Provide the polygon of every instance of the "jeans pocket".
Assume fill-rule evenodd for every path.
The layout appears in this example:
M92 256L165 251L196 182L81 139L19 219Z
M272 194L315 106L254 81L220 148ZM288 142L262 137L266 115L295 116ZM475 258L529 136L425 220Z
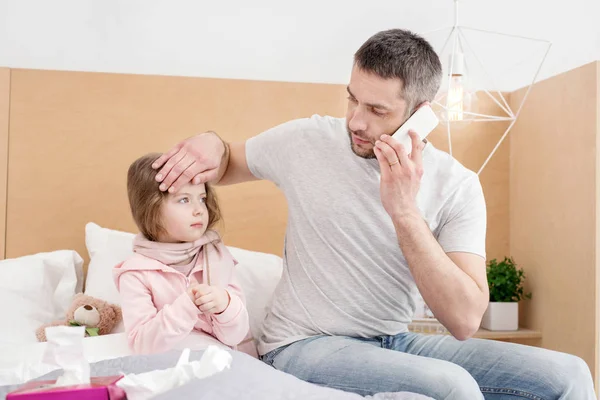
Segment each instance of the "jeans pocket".
M288 347L289 346L285 345L271 351L265 354L260 357L262 361L271 366L273 366L275 359L284 349Z

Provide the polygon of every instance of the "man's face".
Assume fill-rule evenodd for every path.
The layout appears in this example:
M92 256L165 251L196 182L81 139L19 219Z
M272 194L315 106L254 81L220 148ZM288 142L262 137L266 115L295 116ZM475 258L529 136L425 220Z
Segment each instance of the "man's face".
M354 66L348 87L348 106L346 116L347 129L351 142L352 151L357 155L364 158L376 158L373 149L375 141L379 139L382 134L392 134L399 128L406 119L406 101L401 97L402 89L402 83L400 79L384 79L374 74L362 70Z

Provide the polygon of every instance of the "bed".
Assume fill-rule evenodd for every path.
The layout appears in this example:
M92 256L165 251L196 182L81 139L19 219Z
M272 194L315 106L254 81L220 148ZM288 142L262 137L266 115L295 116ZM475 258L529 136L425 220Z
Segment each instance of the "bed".
M38 342L33 333L34 328L52 318L59 319L69 305L69 299L82 289L83 259L76 251L60 250L0 261L0 281L3 286L0 295L3 315L11 322L2 324L0 331L2 342L0 346L0 397L28 381L38 379L54 379L62 372L44 362L45 342ZM233 353L232 368L209 378L194 381L155 397L166 399L188 398L192 392L195 398L248 399L277 399L289 397L308 399L356 399L360 396L307 383L272 368L245 353L232 351L207 335L195 332L170 352L153 355L133 355L127 345L123 325L119 324L111 334L84 338L84 354L91 367L91 376L106 376L124 373L136 373L172 367L182 348L194 349L192 359L199 359L207 345L215 345ZM133 234L109 229L90 222L85 227L85 239L90 261L87 271L87 282L84 293L118 305L118 293L112 282L111 267L131 254ZM282 260L279 256L229 246L230 250L239 263L236 271L247 299L252 335L258 337L270 297L281 276ZM390 399L425 399L425 397L410 393L376 394L373 398ZM36 279L31 279L32 272L37 275Z

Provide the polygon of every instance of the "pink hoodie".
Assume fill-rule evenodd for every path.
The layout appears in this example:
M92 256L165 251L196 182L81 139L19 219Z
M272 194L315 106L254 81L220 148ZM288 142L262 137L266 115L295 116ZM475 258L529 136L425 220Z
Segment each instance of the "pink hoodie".
M234 266L235 262L223 262L210 269L211 284L226 289L230 296L230 305L219 315L207 315L201 312L187 294L187 289L190 283L197 282L202 283L204 273L200 262L191 272L188 277L169 266L140 254L135 254L127 260L114 267L113 274L116 286L121 295L121 303L124 323L128 338L129 346L134 353L143 354L161 352L169 350L195 330L202 331L215 337L224 344L233 348L249 336L249 319L242 290L235 277Z

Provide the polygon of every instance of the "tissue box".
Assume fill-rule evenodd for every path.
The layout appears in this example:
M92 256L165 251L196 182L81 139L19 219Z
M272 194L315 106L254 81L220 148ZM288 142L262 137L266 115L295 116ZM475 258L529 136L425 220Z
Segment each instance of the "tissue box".
M92 377L89 384L69 386L53 387L55 381L33 381L28 383L7 395L7 400L31 400L35 399L52 400L56 399L67 400L126 400L125 392L114 384L123 377L121 376L107 376L105 377Z

